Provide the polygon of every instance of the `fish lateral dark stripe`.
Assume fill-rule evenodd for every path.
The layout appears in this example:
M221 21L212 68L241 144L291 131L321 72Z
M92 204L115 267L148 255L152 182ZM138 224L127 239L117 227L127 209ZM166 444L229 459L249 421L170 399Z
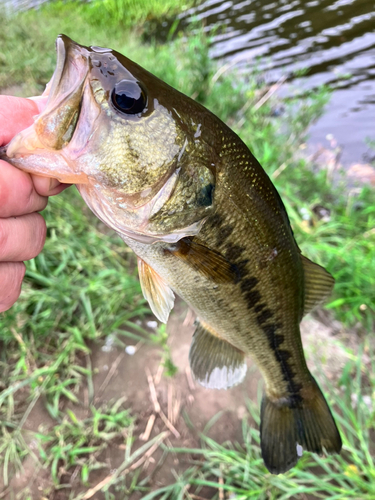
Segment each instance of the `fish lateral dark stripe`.
M251 290L257 285L259 281L258 279L254 277L250 277L250 278L243 279L241 283L241 289L243 293L245 293Z
M211 228L219 229L217 228L222 224L223 220L222 216L217 213L216 213L209 217L208 218L205 224L205 225Z
M261 325L267 321L269 319L273 317L273 313L268 309L266 309L257 316L257 321L259 325Z
M253 277L242 279L240 284L241 290L247 303L248 310L254 308L257 303L261 300L261 295L259 291L252 289L257 285L259 281L257 278Z
M273 324L263 325L262 328L266 335L268 339L271 350L275 350L284 342L285 338L283 334L278 334L275 332L283 326L279 322L278 324L272 323Z
M229 261L234 262L236 262L241 256L245 250L245 248L235 244L229 243L227 243L225 249L226 253L226 257Z
M281 349L278 349L278 357L284 361L285 361L289 360L292 356L293 355L289 351Z
M246 259L233 264L232 264L239 278L243 280L247 275L248 274L247 265L249 261L250 260Z
M245 297L247 302L248 308L251 309L261 300L261 296L259 292L256 290L248 292L245 293Z
M217 235L218 240L221 242L222 242L228 238L232 233L234 229L233 228L230 224L226 225L226 226L219 228Z
M299 383L293 380L297 374L293 370L288 361L292 356L289 351L280 349L276 349L275 352L276 358L280 365L284 380L287 382L287 389L291 396L300 397L298 393L299 393L302 388L302 384Z
M270 343L271 348L273 348L272 346L272 342L276 334L276 330L278 329L278 325L273 323L274 324L271 324L263 325L262 328L268 339Z
M266 304L261 304L257 305L254 309L255 313L258 313L262 311L266 306Z
M280 323L273 323L271 324L263 325L262 328L267 337L270 349L274 352L276 360L278 361L284 379L287 384L287 388L290 396L298 399L301 397L298 392L302 389L302 385L294 380L296 374L288 362L292 355L289 351L279 348L285 340L284 334L276 333L282 326Z
M285 339L284 335L279 334L275 334L274 338L273 339L273 345L275 346L275 350L276 349L283 343Z

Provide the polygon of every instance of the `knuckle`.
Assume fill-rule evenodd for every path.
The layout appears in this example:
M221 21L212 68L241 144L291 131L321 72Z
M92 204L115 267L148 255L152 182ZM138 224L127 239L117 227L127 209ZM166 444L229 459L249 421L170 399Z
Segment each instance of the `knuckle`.
M34 189L32 184L31 182L26 184L24 193L25 199L24 203L25 205L25 213L27 213L32 210L33 205L34 201Z
M8 204L10 193L9 189L6 183L4 182L0 182L0 207L6 207Z
M7 263L0 263L0 274L2 286L0 290L0 312L3 312L9 309L17 300L21 292L21 288L26 269L23 262Z
M45 220L44 219L40 214L35 214L37 218L37 232L36 239L38 246L40 250L43 248L45 242L47 229Z
M6 219L0 219L0 262L6 251L9 236L9 232L7 230L7 224L5 223Z
M31 213L36 211L43 210L46 206L48 202L48 198L40 195L36 192L33 184L28 178L29 182L25 188L25 209L24 213Z
M31 249L30 253L25 260L28 260L36 257L42 250L45 242L46 236L46 232L47 230L45 221L43 217L38 213L34 213L32 216L32 236Z

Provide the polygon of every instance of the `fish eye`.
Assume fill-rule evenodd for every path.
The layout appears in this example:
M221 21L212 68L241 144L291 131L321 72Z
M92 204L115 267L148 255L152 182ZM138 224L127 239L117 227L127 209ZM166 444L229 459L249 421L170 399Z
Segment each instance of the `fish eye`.
M115 85L111 96L113 104L120 112L133 115L141 113L145 108L147 104L147 94L138 82L129 80L122 80Z

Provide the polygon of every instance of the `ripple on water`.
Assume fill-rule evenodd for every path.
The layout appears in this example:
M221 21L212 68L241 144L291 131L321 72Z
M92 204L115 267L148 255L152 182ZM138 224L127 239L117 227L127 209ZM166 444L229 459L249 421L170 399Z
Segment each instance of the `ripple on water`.
M374 119L375 115L375 12L373 0L285 0L227 1L209 0L181 15L182 24L188 24L194 19L203 20L208 32L215 26L222 26L223 30L214 31L212 50L213 57L235 59L238 65L247 65L256 58L260 58L257 64L270 81L276 81L282 76L307 67L309 72L295 83L307 90L322 84L329 84L335 90L331 103L323 116L311 130L312 140L323 144L327 133L333 133L340 144L345 145L342 159L344 163L358 162L367 150L365 137L375 137ZM345 116L345 125L339 120Z

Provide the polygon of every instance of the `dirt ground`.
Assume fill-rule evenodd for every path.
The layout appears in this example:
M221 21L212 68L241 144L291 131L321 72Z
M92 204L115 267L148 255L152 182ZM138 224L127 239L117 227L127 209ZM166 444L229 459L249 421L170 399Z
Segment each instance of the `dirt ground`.
M194 314L179 300L168 323L169 341L173 362L179 370L173 378L162 376L161 349L152 345L142 344L132 356L121 349L113 347L109 352L103 349L103 344L92 346L91 361L94 372L94 403L96 407L110 401L125 398L124 407L129 408L137 418L134 433L136 437L132 452L149 440L163 432L167 433L163 440L166 447L200 448L199 434L214 416L222 413L206 434L218 441L242 442L241 429L241 420L247 414L246 403L249 399L257 401L261 375L249 360L249 369L244 383L228 391L207 390L195 383L192 379L188 363L188 352L194 328ZM303 341L307 351L309 364L318 379L322 363L329 378L335 379L346 360L345 352L337 341L341 326L323 318L324 322L308 317L302 324ZM95 489L107 481L124 460L124 441L109 447L99 459L108 466L90 474L90 487L82 489L77 478L79 470L68 470L61 480L70 487L57 490L48 496L48 500L67 500L72 492L86 494L85 498L104 499L104 495ZM160 447L153 447L141 460L138 469L143 469L142 475L151 475L151 490L174 483L176 476L182 473L189 465L189 455L185 454L163 453ZM35 460L30 457L25 460L23 475L12 479L10 486L0 497L10 500L28 486L33 500L44 498L41 493L52 486L48 472L37 468ZM31 413L25 427L32 431L46 429L53 424L40 399ZM88 416L88 392L86 387L80 395L81 407L71 407L80 419ZM199 497L209 499L213 497L214 490L200 492ZM140 500L143 494L133 493L128 499Z

